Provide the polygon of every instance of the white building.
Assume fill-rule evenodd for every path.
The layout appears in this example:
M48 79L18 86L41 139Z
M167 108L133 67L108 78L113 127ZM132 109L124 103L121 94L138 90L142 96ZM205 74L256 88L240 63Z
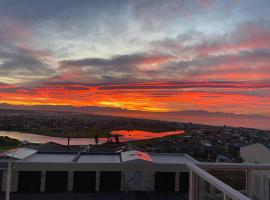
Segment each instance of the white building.
M38 192L43 194L52 193L78 192L82 193L105 192L129 192L140 191L170 193L183 193L188 194L190 200L206 200L210 199L217 200L221 199L226 200L248 200L252 199L261 200L269 200L269 189L270 177L263 175L263 182L259 183L262 179L255 176L262 171L270 170L270 164L238 163L205 163L197 161L185 154L180 154L148 153L137 151L128 151L120 153L73 153L65 152L39 153L33 150L23 148L16 151L3 154L0 158L0 188L3 192L8 191L9 181L11 180L11 191L15 193L27 192L29 193ZM222 170L242 170L246 172L246 190L240 192L208 173L209 169ZM12 178L8 179L10 172L11 170ZM12 163L12 168L9 167L8 163Z
M107 154L101 153L38 153L34 150L20 149L14 154L13 172L11 192L64 192L68 191L83 192L96 192L145 191L173 192L177 191L188 192L188 169L185 163L196 163L197 161L185 154L173 154L147 153L136 151L131 151ZM2 175L4 180L6 179L7 170L4 169ZM5 181L2 182L2 190L5 190ZM14 153L7 153L7 158ZM4 159L2 159L2 166L4 163Z
M270 163L270 150L263 145L259 143L255 143L255 144L248 145L240 148L240 156L243 158L244 162L253 163Z
M240 148L240 156L243 158L244 162L251 163L270 164L270 150L263 145L259 143L258 143L246 146ZM253 175L254 177L254 195L257 199L262 200L269 200L270 198L270 171L268 170L256 170Z

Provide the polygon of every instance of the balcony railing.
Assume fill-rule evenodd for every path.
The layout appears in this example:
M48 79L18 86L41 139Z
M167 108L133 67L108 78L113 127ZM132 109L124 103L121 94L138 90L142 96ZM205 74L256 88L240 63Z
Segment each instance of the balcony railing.
M245 163L197 163L199 164L195 164L202 169L206 170L210 172L210 171L214 170L222 172L226 171L228 176L229 174L235 170L245 172L245 175L244 180L245 184L241 183L246 186L245 187L245 192L246 196L253 200L270 200L270 164ZM237 182L235 179L233 182Z
M248 197L221 181L203 169L199 167L192 163L188 163L187 166L189 168L190 174L189 196L189 200L251 200Z

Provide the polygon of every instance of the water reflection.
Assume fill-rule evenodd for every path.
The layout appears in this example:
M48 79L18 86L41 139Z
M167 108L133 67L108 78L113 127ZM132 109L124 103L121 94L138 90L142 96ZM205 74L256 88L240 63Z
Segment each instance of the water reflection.
M138 130L126 131L128 130L120 130L118 131L114 131L110 132L113 134L117 134L121 136L121 141L130 141L134 140L149 139L160 137L162 137L172 135L182 134L184 131L177 130L179 131L163 132L158 133L142 131Z
M9 131L0 131L0 136L8 136L8 137L20 140L27 140L28 142L35 143L42 143L53 142L65 145L67 144L67 138L59 137L54 137L41 135L24 133ZM111 131L112 135L116 134L120 135L120 141L123 142L138 140L144 139L148 139L167 136L172 135L181 134L184 132L182 131L178 131L166 132L156 133L143 131L135 130L130 131L124 130L121 130L117 131ZM71 145L82 145L95 144L95 138L73 138L69 141ZM109 138L99 138L99 144L105 143L108 139Z

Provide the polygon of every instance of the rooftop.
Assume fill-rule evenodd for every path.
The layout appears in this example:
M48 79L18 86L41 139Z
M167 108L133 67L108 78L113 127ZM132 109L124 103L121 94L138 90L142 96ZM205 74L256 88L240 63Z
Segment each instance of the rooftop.
M38 151L28 148L17 148L19 149L15 149L10 151L5 154L6 156L11 157L18 159L24 159L36 153Z
M174 154L170 153L150 153L138 151L127 151L119 153L102 153L70 152L38 152L34 150L23 148L19 148L21 149L17 149L15 153L9 152L2 155L2 160L0 156L0 162L10 157L15 157L17 162L27 162L40 163L44 162L57 163L115 163L136 162L146 162L162 164L185 164L189 162L195 162L197 161L185 154L177 153Z

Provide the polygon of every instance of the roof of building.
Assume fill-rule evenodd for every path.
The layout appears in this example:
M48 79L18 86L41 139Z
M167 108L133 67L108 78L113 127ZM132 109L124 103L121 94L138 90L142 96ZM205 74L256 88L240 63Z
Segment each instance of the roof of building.
M158 153L150 153L138 151L129 151L118 153L88 153L82 152L78 153L74 152L38 152L35 150L29 150L26 155L22 153L21 154L22 150L17 150L19 154L15 153L15 154L18 159L16 162L37 163L124 163L133 162L138 163L145 162L161 164L184 164L188 162L195 162L197 161L185 154ZM9 154L5 154L2 160L8 156Z
M240 148L240 154L242 158L243 158L245 162L260 163L270 163L270 150L263 145L259 143L254 143L256 144L253 144L246 146Z
M21 160L26 158L36 153L38 151L28 148L17 148L19 149L15 149L10 151L5 154L5 156L14 158L19 159Z
M77 161L79 163L120 163L120 158L119 154L82 154Z
M152 160L154 163L165 164L184 164L190 162L199 162L197 161L191 157L185 154L171 153L150 153Z
M64 162L64 163L68 162L72 162L73 157L74 159L75 154L48 154L38 153L34 155L27 158L21 161L26 162L45 162L60 163Z

